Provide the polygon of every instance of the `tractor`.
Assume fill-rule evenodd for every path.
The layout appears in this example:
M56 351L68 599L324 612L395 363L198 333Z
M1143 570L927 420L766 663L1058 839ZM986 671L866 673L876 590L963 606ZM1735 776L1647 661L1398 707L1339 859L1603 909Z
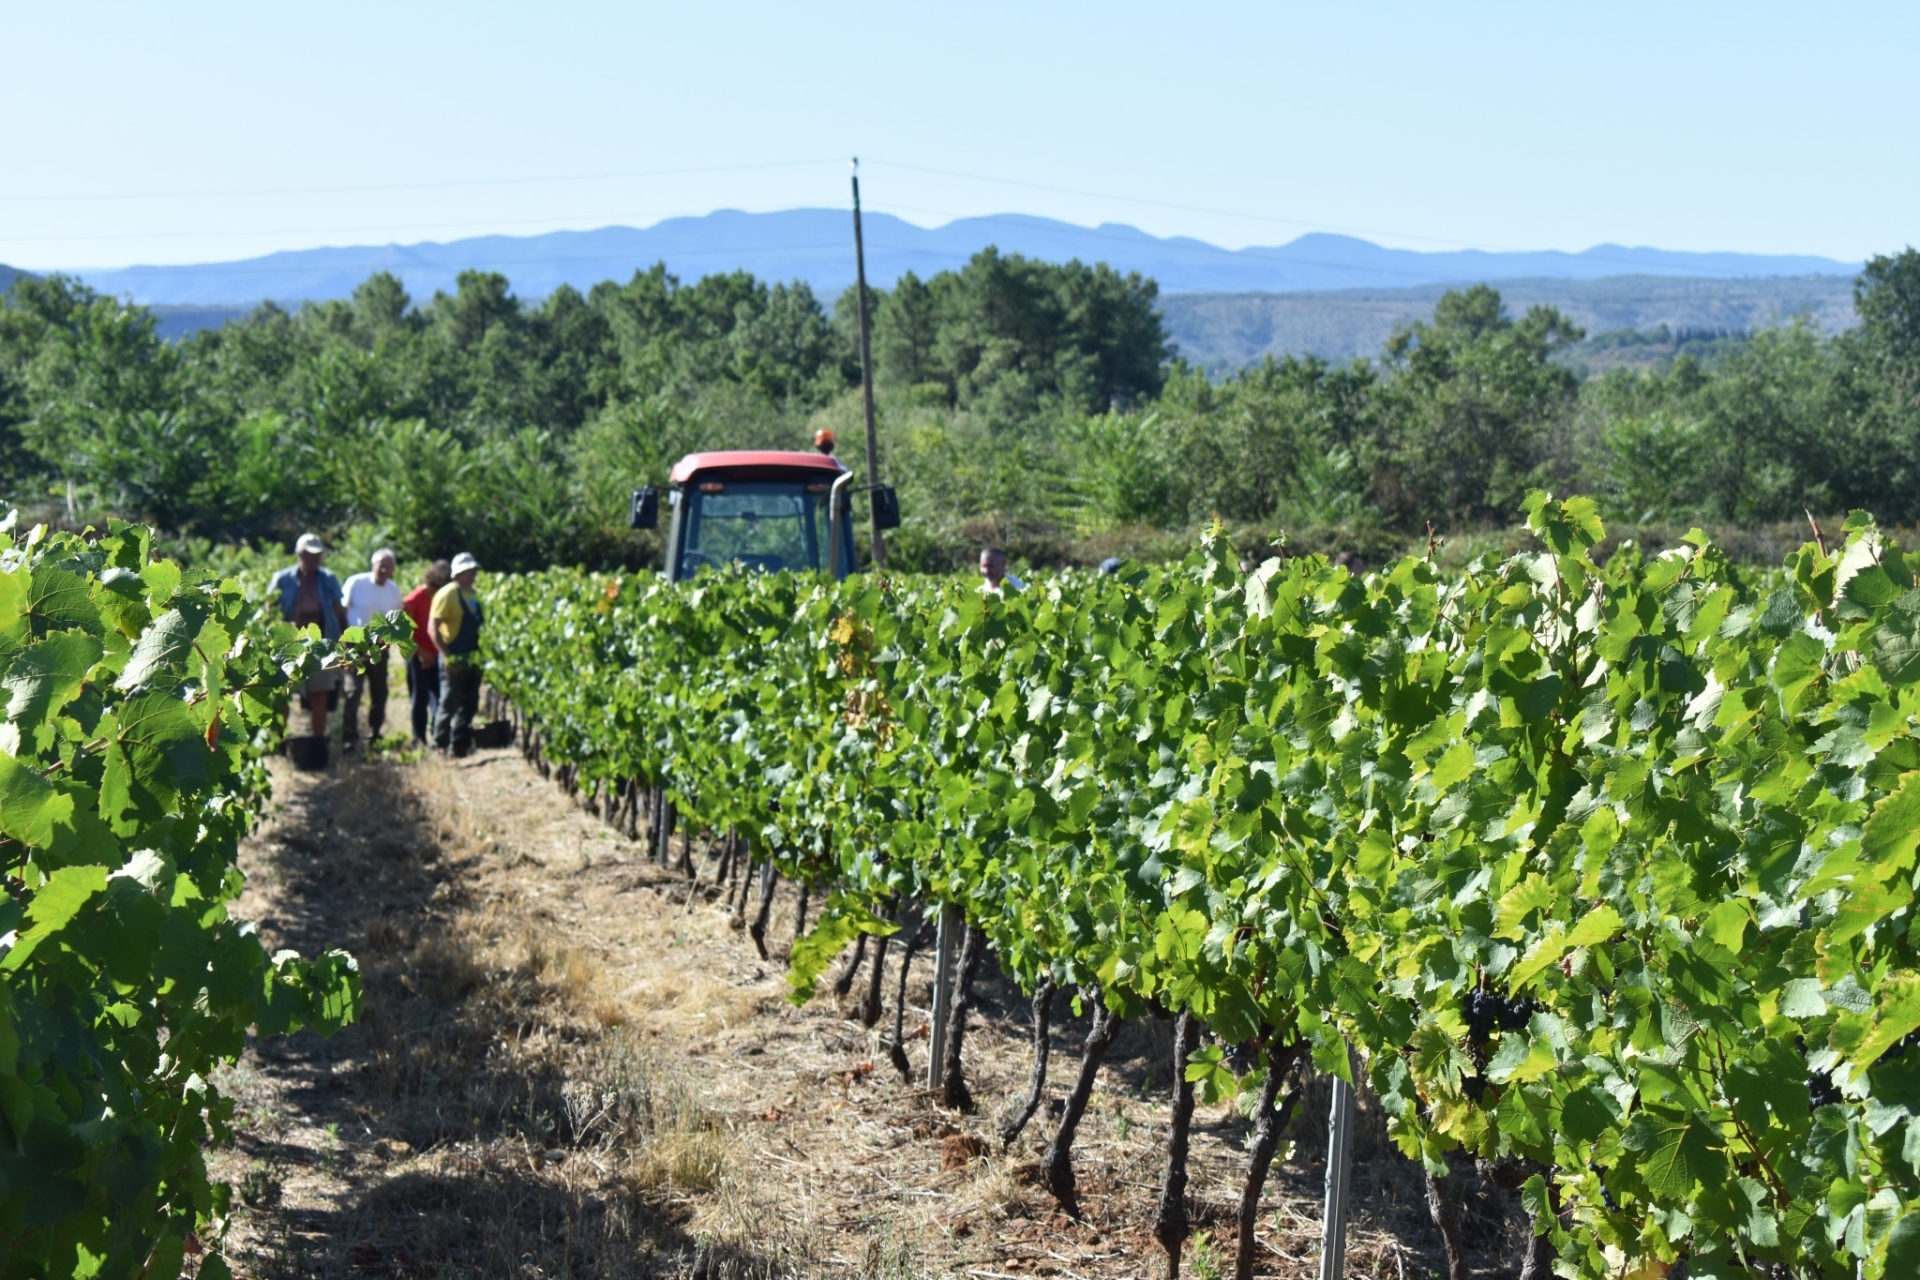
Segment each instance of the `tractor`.
M851 472L829 453L744 450L691 453L671 469L667 496L672 515L665 541L665 571L669 581L690 581L702 568L737 563L754 569L826 572L841 580L857 568L850 504ZM660 491L650 484L632 495L631 523L635 529L655 529L659 522ZM868 488L876 523L882 530L899 526L898 500L890 486Z

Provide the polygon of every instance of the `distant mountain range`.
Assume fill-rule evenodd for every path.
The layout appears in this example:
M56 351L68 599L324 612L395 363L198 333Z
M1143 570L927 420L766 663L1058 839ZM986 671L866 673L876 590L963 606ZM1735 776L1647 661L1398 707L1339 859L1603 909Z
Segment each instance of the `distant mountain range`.
M1445 289L1482 281L1497 284L1515 314L1536 303L1557 306L1593 334L1635 330L1746 332L1803 316L1825 333L1853 325L1851 282L1860 265L1816 257L1674 252L1604 245L1578 253L1422 252L1390 249L1345 236L1309 234L1280 247L1227 250L1188 238L1161 239L1120 224L1089 228L1023 215L972 218L925 230L886 214L869 214L865 227L869 278L884 288L910 269L923 277L957 267L986 245L1044 260L1102 261L1158 280L1169 333L1183 357L1216 374L1236 370L1267 355L1312 354L1336 361L1376 354L1396 324L1426 318ZM742 268L766 280L805 280L830 308L853 277L850 216L839 210L796 210L766 215L728 211L664 222L644 230L619 227L527 237L481 237L444 244L300 250L232 263L75 271L94 288L154 307L160 332L171 339L243 316L262 301L298 302L345 297L373 271L392 271L420 302L454 287L459 271L500 270L523 298L540 298L564 283L583 290L602 280L623 280L661 260L683 280ZM0 292L22 272L0 264Z
M1592 336L1629 330L1709 331L1742 334L1804 318L1822 333L1835 334L1856 324L1850 277L1839 274L1735 279L1623 275L1594 280L1524 278L1495 281L1510 314L1517 316L1534 304L1558 307ZM1212 373L1232 372L1270 355L1314 354L1335 362L1377 354L1396 325L1430 318L1436 301L1451 285L1432 284L1409 289L1370 289L1286 293L1176 294L1161 299L1166 326L1183 357Z
M684 281L739 268L772 281L804 280L830 305L855 277L850 215L845 210L803 209L772 213L717 212L665 221L645 229L617 227L525 237L491 236L440 243L298 250L235 262L73 271L99 291L155 306L245 307L267 298L287 303L345 297L372 272L397 274L418 301L454 288L459 272L469 269L500 271L523 298L540 298L566 283L582 290L602 280L623 280L661 260ZM1051 261L1098 261L1153 277L1165 294L1377 290L1517 279L1586 280L1625 275L1731 279L1791 276L1852 276L1860 266L1819 257L1677 252L1603 244L1579 253L1458 251L1430 252L1386 248L1352 237L1315 233L1279 246L1229 250L1187 237L1159 238L1119 223L1090 228L1018 214L961 219L930 229L874 212L864 220L869 280L884 288L909 269L923 277L957 267L986 246Z

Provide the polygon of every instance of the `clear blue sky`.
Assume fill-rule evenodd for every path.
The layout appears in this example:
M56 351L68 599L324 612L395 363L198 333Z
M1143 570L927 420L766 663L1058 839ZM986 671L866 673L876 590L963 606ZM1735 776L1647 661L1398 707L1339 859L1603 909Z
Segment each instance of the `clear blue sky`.
M1605 241L1680 249L1819 253L1848 260L1920 242L1919 5L1908 3L1258 3L1172 6L1123 3L616 3L36 4L7 0L0 262L35 268L217 260L312 245L402 242L651 222L723 207L764 210L845 202L847 155L861 154L867 204L930 226L957 216L1018 210L1086 224L1114 221L1233 246L1282 243L1309 229L1348 231L1404 247L1582 248Z

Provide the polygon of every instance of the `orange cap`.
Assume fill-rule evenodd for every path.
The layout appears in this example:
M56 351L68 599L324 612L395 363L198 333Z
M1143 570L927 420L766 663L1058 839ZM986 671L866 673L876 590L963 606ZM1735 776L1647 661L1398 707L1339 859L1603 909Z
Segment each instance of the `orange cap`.
M816 432L814 438L814 443L817 445L834 442L835 438L834 432L830 429L823 428Z

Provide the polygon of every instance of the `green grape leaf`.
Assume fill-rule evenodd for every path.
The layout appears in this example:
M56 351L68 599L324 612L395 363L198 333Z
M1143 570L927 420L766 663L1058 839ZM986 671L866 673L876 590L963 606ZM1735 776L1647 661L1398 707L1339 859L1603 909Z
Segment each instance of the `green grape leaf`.
M22 968L45 939L58 933L69 925L92 898L106 887L107 875L105 868L97 866L76 866L58 869L36 893L25 915L29 925L0 960L0 971L13 972Z
M1909 1208L1901 1217L1887 1236L1878 1274L1888 1280L1896 1280L1900 1277L1920 1276L1920 1208Z
M29 605L30 572L17 567L0 568L0 654L9 651L17 644L17 637L24 633L24 621Z
M1697 1114L1684 1117L1658 1117L1644 1110L1636 1114L1623 1135L1622 1145L1638 1154L1637 1173L1653 1194L1670 1203L1685 1203L1698 1186L1718 1186L1728 1174L1727 1159L1711 1137L1712 1126Z
M1866 1070L1895 1044L1920 1027L1920 975L1909 971L1890 974L1882 980L1875 998L1874 1022L1867 1036L1849 1056L1850 1065L1857 1071Z
M17 758L0 753L0 833L34 849L52 845L59 826L71 820L74 810L74 800Z
M72 699L103 652L98 641L82 632L59 632L27 647L14 660L0 684L9 695L5 718L26 726L35 726Z
M195 617L180 608L169 610L153 621L140 636L116 684L119 689L128 690L144 688L169 668L181 662L192 647L195 636L204 620L204 610L195 610L201 616Z
M205 781L210 757L201 728L195 724L185 705L165 693L150 693L131 698L102 723L102 733L107 737L106 766L101 788L102 815L118 828L132 820L155 821L177 802L182 789Z
M1558 901L1558 896L1543 876L1533 873L1506 892L1499 901L1494 936L1517 939L1523 936L1522 924L1527 917L1536 910L1547 916Z
M1917 848L1920 844L1920 770L1903 774L1897 789L1880 801L1866 823L1861 840L1862 853L1875 865L1880 878L1913 869Z
M1889 685L1904 686L1920 680L1920 587L1901 596L1882 616L1875 635L1873 658L1876 668Z
M43 562L33 568L27 610L35 638L42 638L53 632L72 629L95 635L103 630L87 579L69 570Z

